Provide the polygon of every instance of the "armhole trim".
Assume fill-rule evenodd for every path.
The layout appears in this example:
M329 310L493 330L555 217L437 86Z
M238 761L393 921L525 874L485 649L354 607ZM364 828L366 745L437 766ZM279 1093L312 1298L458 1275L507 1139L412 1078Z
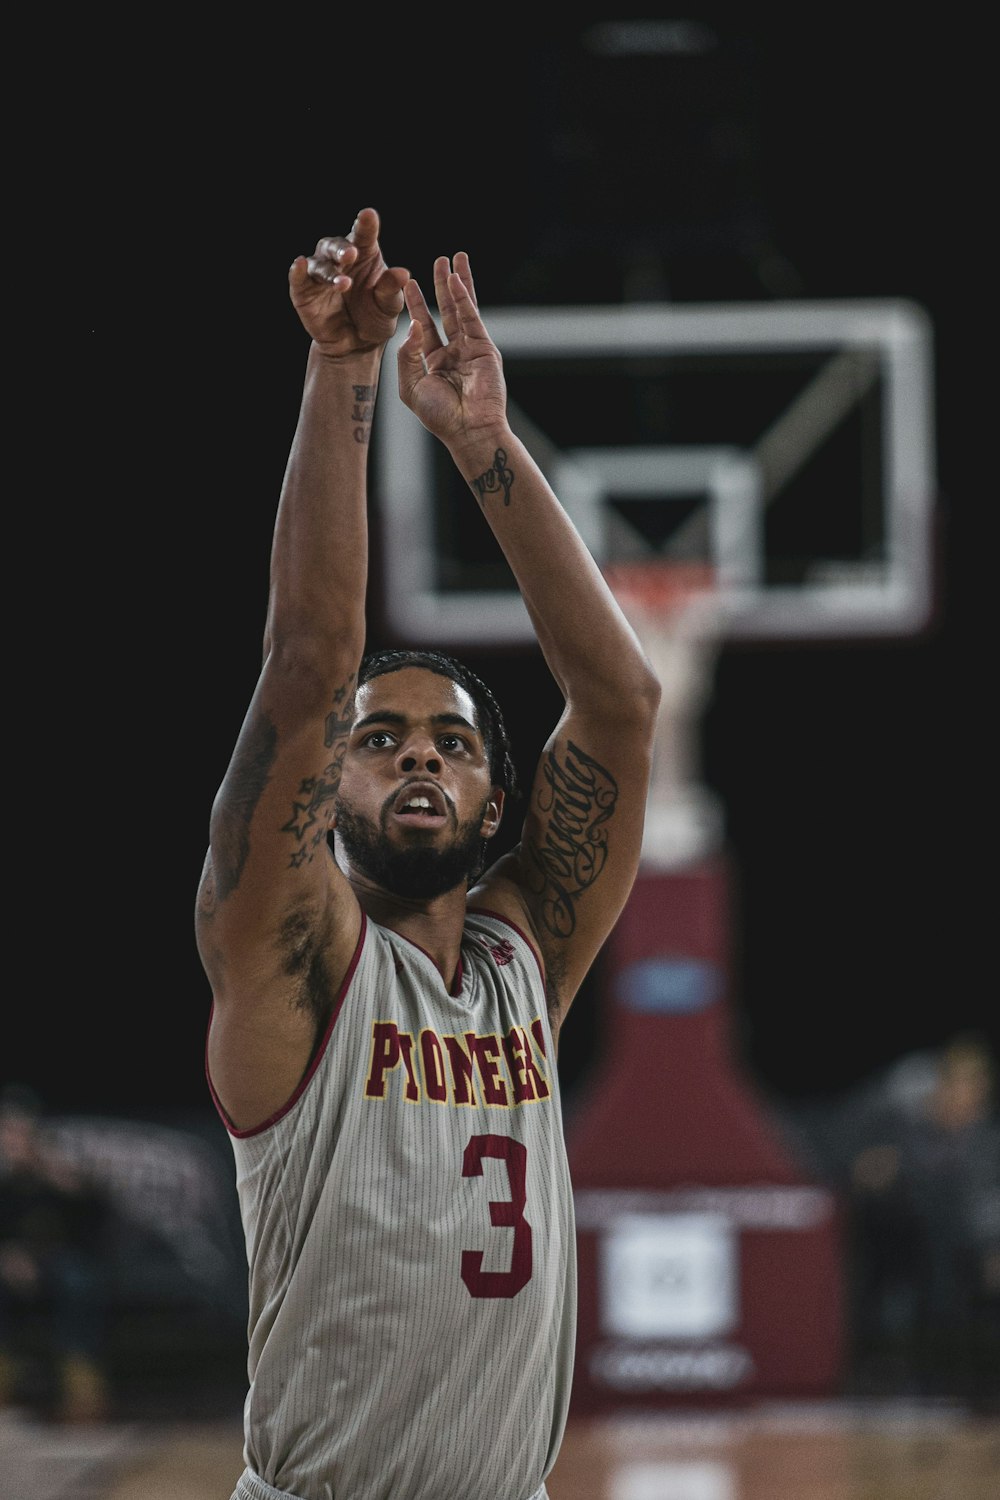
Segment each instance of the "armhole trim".
M330 1019L326 1027L310 1064L292 1095L283 1106L258 1125L247 1129L238 1129L233 1125L215 1091L208 1069L208 1034L206 1031L204 1068L207 1085L215 1107L229 1135L238 1139L246 1139L257 1135L276 1124L292 1109L310 1083L325 1055L334 1029L363 950L368 924L367 916L362 907L358 940L348 969L340 986ZM209 1018L209 1031L214 1006L213 1002Z
M488 917L501 923L513 930L523 941L532 955L538 968L544 989L545 981L545 974L541 959L534 943L524 930L509 917L490 908L478 907L468 907L467 911L468 915L479 915Z

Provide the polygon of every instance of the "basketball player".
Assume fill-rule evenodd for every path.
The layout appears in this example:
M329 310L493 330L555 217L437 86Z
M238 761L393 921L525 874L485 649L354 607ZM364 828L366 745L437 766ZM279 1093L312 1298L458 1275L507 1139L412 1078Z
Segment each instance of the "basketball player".
M556 1043L571 1000L626 902L638 868L659 687L639 642L540 470L508 425L501 356L480 319L467 254L433 263L440 331L417 282L382 259L377 212L366 208L347 235L325 238L289 268L290 297L310 341L300 413L276 515L263 669L214 807L197 912L197 940L213 996L207 1043L208 1086L232 1141L249 1264L249 1343L244 1460L235 1500L541 1500L564 1431L573 1365L576 1303L575 1233L560 1110ZM405 305L411 322L397 355L402 402L444 444L509 562L566 707L542 751L518 846L480 871L514 785L506 729L493 697L473 672L436 652L365 656L367 452L383 353Z

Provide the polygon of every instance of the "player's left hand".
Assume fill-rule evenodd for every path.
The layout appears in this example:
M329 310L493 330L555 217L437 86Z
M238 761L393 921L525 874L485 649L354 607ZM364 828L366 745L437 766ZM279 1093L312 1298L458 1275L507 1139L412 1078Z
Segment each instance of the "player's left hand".
M434 285L444 338L438 330L419 285L411 278L403 290L412 324L397 354L399 393L404 403L435 436L452 445L484 429L494 429L506 423L506 390L501 357L479 314L468 255L459 251L451 264L446 256L434 260Z

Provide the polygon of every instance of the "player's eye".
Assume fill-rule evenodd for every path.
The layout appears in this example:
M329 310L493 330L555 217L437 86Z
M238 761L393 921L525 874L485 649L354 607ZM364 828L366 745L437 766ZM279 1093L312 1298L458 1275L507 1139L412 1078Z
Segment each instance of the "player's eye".
M461 737L455 734L447 734L440 737L439 742L444 750L453 752L462 750L467 748L466 743Z
M362 743L376 749L385 748L393 743L393 738L387 730L374 730L364 738Z

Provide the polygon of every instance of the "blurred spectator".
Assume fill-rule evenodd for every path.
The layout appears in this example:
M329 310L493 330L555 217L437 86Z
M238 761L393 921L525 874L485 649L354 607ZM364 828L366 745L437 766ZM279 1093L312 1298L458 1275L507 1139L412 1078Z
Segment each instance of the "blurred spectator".
M884 1090L881 1108L869 1117L850 1159L847 1185L852 1214L857 1333L860 1359L888 1354L902 1360L917 1394L952 1396L993 1407L1000 1396L1000 1129L996 1062L983 1038L963 1033L935 1053L896 1071L894 1087Z
M103 1361L107 1308L107 1288L103 1238L110 1211L103 1193L55 1149L47 1132L41 1102L30 1088L14 1084L0 1092L0 1409L13 1402L44 1402L59 1421L82 1422L104 1419L108 1409L108 1383Z

